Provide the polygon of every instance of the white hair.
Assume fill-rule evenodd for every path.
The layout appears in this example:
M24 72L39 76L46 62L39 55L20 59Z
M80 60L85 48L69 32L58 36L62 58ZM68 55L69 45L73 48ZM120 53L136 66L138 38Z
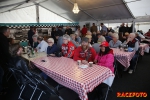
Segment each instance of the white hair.
M113 37L117 38L118 40L119 38L119 37L117 33L113 33L112 36Z
M70 41L70 36L66 34L64 36L63 34L63 39L68 39L66 40Z
M109 31L108 36L112 36L112 34L114 33L110 32Z
M52 38L50 38L46 41L50 41L54 43L54 39Z

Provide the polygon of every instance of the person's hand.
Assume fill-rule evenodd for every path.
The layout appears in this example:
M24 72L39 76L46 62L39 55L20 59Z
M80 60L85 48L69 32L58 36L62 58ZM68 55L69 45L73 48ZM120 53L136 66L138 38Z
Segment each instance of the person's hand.
M20 55L22 53L23 49L23 48L20 47L17 53L17 55Z
M88 62L89 61L83 60L82 59L82 64L87 64Z
M97 64L97 60L94 60L94 63Z

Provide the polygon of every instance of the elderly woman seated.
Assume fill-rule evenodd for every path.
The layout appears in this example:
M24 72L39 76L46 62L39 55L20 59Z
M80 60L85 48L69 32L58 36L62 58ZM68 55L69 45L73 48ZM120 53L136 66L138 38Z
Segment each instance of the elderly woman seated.
M115 48L119 47L122 43L119 39L118 41L119 37L117 33L113 33L115 34L112 34L112 39L109 43L110 48Z
M48 42L47 53L47 54L51 56L55 56L55 54L59 52L59 49L55 43L54 45L54 39L52 38L50 38L46 41Z
M132 59L131 58L129 70L129 74L132 74L134 69L136 65L137 57L138 59L139 47L139 42L137 38L136 40L136 36L135 33L130 33L129 37L128 38L123 44L129 45L128 46L128 51L130 52L135 51L136 52ZM125 71L128 69L123 70Z

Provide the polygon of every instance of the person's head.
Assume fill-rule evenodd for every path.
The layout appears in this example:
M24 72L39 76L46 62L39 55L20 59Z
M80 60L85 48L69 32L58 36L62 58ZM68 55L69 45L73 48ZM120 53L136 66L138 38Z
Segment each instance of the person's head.
M149 31L150 33L150 28Z
M96 32L94 30L93 34L96 35Z
M101 32L103 36L105 36L107 32L104 30L101 31Z
M128 37L129 35L129 33L127 31L125 34L125 37Z
M34 30L34 27L32 26L30 26L30 30Z
M93 26L95 26L95 23L93 23Z
M75 34L71 34L70 36L72 40L75 40L76 36Z
M122 23L122 27L123 26L126 24Z
M115 43L119 38L119 37L117 33L113 33L115 34L112 34L112 39Z
M10 45L14 44L14 39L12 38L8 38L9 43Z
M97 36L99 39L102 35L103 34L99 32L97 35Z
M38 35L37 42L40 43L41 43L42 40L43 42L43 37L39 36Z
M89 44L91 42L92 38L92 37L93 36L89 35L84 36L89 39Z
M36 35L34 35L32 36L33 42L37 42L37 40L38 36Z
M138 37L139 35L139 33L137 31L135 34L135 37Z
M114 33L110 32L109 31L108 36L112 37L112 34Z
M101 23L100 26L103 26L105 24Z
M87 26L83 25L84 28Z
M54 43L54 39L53 38L49 38L47 41L49 46L52 46Z
M126 23L126 27L128 27L128 23Z
M64 44L68 44L68 43L70 40L70 36L66 34L64 35L63 36L63 42Z
M89 39L87 37L83 37L82 39L81 46L83 50L87 50L89 47Z
M100 53L107 54L109 52L110 48L109 47L109 43L107 41L103 41L100 45Z
M52 27L52 31L56 31L56 28L54 27Z
M5 26L1 26L0 29L0 34L2 34L7 37L9 37L10 33L10 29L9 28Z
M21 54L23 50L21 46L17 43L18 44L14 44L10 45L9 49L10 47L10 54L13 56L20 55Z
M134 40L136 36L135 33L130 33L128 37L129 42L130 41L133 41Z
M87 31L86 35L91 35L93 34L89 31Z

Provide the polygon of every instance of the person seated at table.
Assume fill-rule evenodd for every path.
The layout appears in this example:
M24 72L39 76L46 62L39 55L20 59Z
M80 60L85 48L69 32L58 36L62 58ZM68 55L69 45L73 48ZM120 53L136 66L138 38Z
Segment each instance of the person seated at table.
M92 37L93 36L89 35L84 36L89 39L89 46L92 47L91 43L92 44L94 44L90 42L92 42Z
M32 36L33 40L33 48L36 48L38 45L39 44L37 40L38 36L36 35L34 35Z
M11 55L11 57L16 56L20 56L23 51L22 47L17 43L10 45L9 48L9 52Z
M89 39L87 37L83 37L82 39L81 46L76 49L74 54L73 58L76 62L78 60L82 60L82 62L83 64L87 64L89 62L93 62L95 58L96 54L96 52L93 48L89 46Z
M122 40L121 41L122 43L128 39L129 33L127 32L123 35L122 33Z
M105 36L106 41L109 43L112 39L112 34L114 33L110 32L109 31L108 36Z
M70 37L71 37L71 41L77 48L79 45L79 44L76 40L76 35L75 34L71 34Z
M95 42L92 46L96 52L97 53L99 53L100 49L99 45L104 41L101 41L100 37L97 42L96 44ZM105 39L105 41L106 41L106 40Z
M130 33L129 37L128 37L127 41L124 42L124 44L128 45L128 51L130 52L135 51L136 52L132 59L131 59L130 63L129 72L127 73L132 74L135 67L137 58L138 58L139 48L139 42L137 38L136 40L136 36L135 33ZM125 72L127 69L124 69Z
M143 35L149 37L150 37L150 28L148 32Z
M70 58L72 58L74 54L75 49L75 45L72 43L69 35L65 34L64 36L63 34L63 43L61 48L62 54L62 56Z
M9 44L10 45L14 44L14 39L12 38L8 38Z
M47 54L51 56L55 56L55 54L59 52L59 49L55 43L54 45L54 39L52 38L50 38L46 41L48 42L47 53Z
M122 43L119 39L119 37L117 33L113 33L112 35L112 39L109 43L110 48L115 48L119 47Z
M109 68L113 73L114 71L114 65L113 67L114 59L113 50L109 48L109 43L107 41L103 41L105 42L102 42L100 46L100 50L98 54L96 56L94 62L95 63L101 66L103 66Z
M140 38L139 33L136 32L135 34L137 39L138 39L139 42L141 42L141 36Z
M105 37L102 35L103 34L99 32L101 31L96 32L98 33L97 36L100 42L103 43L101 42L106 41Z
M43 40L43 37L39 36L37 39L38 43L39 43L37 47L36 48L38 52L45 52L46 54L47 51L48 43Z

